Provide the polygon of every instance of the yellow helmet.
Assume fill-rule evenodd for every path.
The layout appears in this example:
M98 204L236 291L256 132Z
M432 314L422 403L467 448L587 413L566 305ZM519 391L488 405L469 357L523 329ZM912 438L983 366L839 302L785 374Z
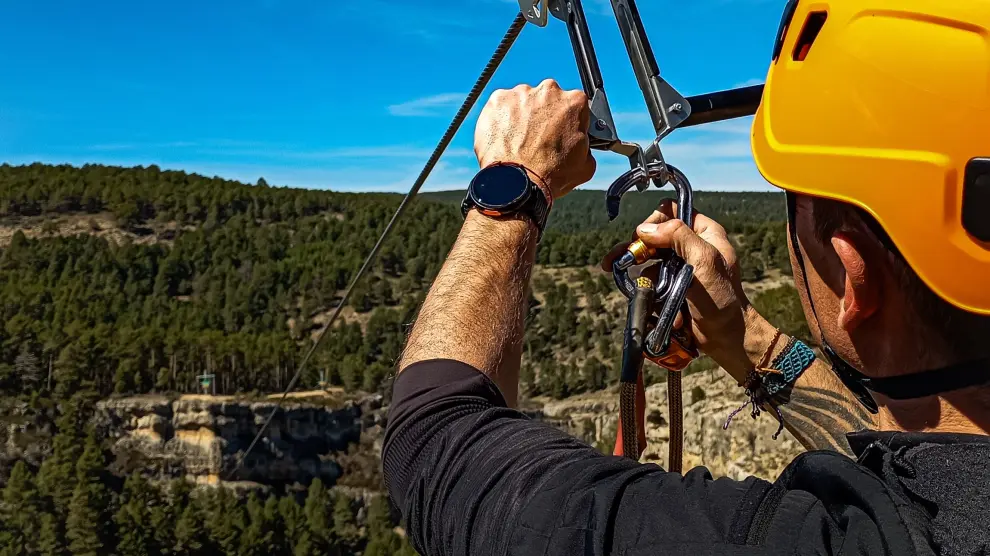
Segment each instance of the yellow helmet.
M930 288L948 302L964 310L990 315L990 0L791 0L785 8L763 97L753 125L752 146L758 168L767 181L788 191L843 201L862 208L875 217L911 267Z

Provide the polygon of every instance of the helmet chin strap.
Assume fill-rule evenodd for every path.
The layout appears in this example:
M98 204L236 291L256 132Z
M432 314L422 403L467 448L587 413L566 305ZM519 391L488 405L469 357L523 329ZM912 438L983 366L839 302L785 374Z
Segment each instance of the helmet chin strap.
M955 364L945 367L902 376L882 378L873 378L866 375L841 358L830 346L824 334L817 315L807 276L804 258L798 241L796 229L796 195L786 191L788 227L791 243L799 266L813 320L821 338L823 352L829 360L832 370L843 383L859 400L865 408L875 415L878 411L878 406L871 392L876 392L893 399L901 400L928 397L967 387L990 383L990 359L981 359Z

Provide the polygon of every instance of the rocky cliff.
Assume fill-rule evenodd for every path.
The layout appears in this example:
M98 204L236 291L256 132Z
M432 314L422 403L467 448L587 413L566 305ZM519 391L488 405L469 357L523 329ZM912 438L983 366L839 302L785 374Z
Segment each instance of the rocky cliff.
M347 402L288 400L274 418L266 435L236 471L237 463L278 400L247 400L230 397L189 395L185 396L145 396L107 399L98 402L93 420L99 435L107 439L112 455L110 470L120 477L137 471L158 478L186 477L200 484L218 484L221 480L233 486L308 484L313 478L359 490L380 488L380 456L385 410L380 395ZM744 409L727 430L721 429L727 415L745 401L742 390L720 370L684 377L685 470L703 464L715 475L740 479L750 474L773 479L802 448L786 430L776 441L771 438L778 423L767 413L754 422ZM527 413L537 419L546 421L610 453L618 420L618 396L614 389L559 400L529 399ZM0 433L0 467L6 470L19 458L36 467L51 449L53 410L32 410L21 402L5 405ZM657 384L647 389L648 408L647 425L648 447L641 460L666 466L668 436L667 423L666 384Z
M98 403L94 422L101 434L109 439L115 460L111 468L118 475L140 470L158 477L186 477L202 484L215 484L222 480L275 484L307 483L318 477L331 485L342 475L342 466L338 459L351 446L360 442L363 429L374 426L375 412L380 406L380 398L369 398L360 403L347 403L337 408L310 403L287 402L275 415L264 437L238 467L238 462L257 432L276 405L276 401L250 401L214 396L182 396L175 399L155 395L104 400Z
M684 432L684 470L700 465L706 466L715 477L723 476L738 479L751 475L774 479L792 458L802 451L802 447L786 430L774 441L771 436L777 429L777 420L765 413L755 421L750 418L748 408L738 415L727 430L722 430L726 417L746 400L742 389L721 370L691 375L683 378ZM532 412L535 417L544 419L593 445L611 450L618 421L618 394L614 390L573 397L559 401L533 400L542 403L542 409ZM648 447L640 461L654 462L666 467L668 441L667 384L656 384L647 389L647 429Z

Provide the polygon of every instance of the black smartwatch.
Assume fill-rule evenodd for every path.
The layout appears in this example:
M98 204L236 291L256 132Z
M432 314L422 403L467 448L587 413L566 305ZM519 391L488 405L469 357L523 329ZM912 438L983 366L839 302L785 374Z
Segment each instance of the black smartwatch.
M476 208L483 214L497 217L521 214L530 218L538 227L538 242L542 235L550 209L551 201L541 187L532 181L524 168L518 165L509 163L497 163L481 170L471 182L461 207L464 217L472 208Z

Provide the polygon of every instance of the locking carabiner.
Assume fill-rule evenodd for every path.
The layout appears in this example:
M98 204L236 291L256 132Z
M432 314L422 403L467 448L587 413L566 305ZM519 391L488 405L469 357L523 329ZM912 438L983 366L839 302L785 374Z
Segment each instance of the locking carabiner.
M671 370L680 370L698 354L690 338L686 333L674 334L673 329L674 320L684 305L688 289L693 279L694 268L671 250L656 251L638 239L628 247L626 252L613 263L613 279L625 296L631 299L637 289L629 276L629 268L658 258L658 276L654 286L654 298L656 321L644 343L644 348L648 358ZM684 174L669 164L666 168L668 179L678 195L677 218L689 225L693 225L693 193L690 183ZM630 188L631 179L625 179L619 186ZM676 345L676 349L671 353L671 346ZM626 174L636 173L632 170Z
M620 176L608 190L609 204L614 203L617 209L621 195L636 185L636 180L646 180L661 176L672 185L677 195L677 218L689 226L693 226L693 193L690 183L685 175L673 165L650 165L650 173L643 172L633 169ZM633 297L634 285L627 275L630 267L643 264L649 260L656 258L666 260L678 257L668 250L662 253L644 244L640 239L629 245L626 252L613 263L613 277L618 288L628 298ZM658 295L665 295L673 280L673 275L669 273L675 269L663 264L656 286Z

